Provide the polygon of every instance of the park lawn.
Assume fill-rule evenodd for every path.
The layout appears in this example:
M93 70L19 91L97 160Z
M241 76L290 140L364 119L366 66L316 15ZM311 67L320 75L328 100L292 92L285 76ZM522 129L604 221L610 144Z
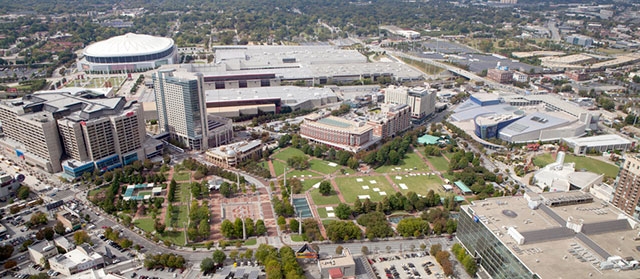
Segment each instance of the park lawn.
M302 182L303 188L303 192L305 192L313 187L313 185L314 185L322 181L324 179L320 178L312 178L310 179L306 179L303 181Z
M437 171L444 172L446 172L447 171L449 167L449 163L445 157L443 156L429 156L427 158L431 164L435 167Z
M281 160L285 162L290 158L296 156L307 156L305 153L300 150L296 148L289 147L289 148L282 149L281 151L276 154L275 154L271 157Z
M302 235L296 234L291 234L290 237L292 241L296 242L300 242L304 241Z
M88 197L92 197L97 195L103 192L107 189L107 187L103 187L101 188L93 189L88 192Z
M183 246L185 245L185 237L184 232L180 231L171 231L169 232L164 232L163 234L159 235L159 238L164 241L164 240L168 240L174 244L174 245Z
M449 152L445 152L441 154L446 157L447 157L447 159L451 160L452 157L454 153Z
M137 196L142 197L144 197L146 195L152 195L152 192L150 191L142 191L144 192L139 192Z
M402 179L396 179L396 175L389 175L392 179L401 190L401 192L405 194L408 192L412 191L419 195L426 196L429 190L434 190L435 193L444 193L442 186L443 182L439 176L435 175L422 175L412 176L408 175L406 178L403 174L399 177ZM398 184L405 184L408 189L402 189Z
M320 218L328 218L328 217L327 213L326 208L322 207L318 207L317 210L318 214Z
M313 177L318 177L322 175L308 170L292 170L287 173L287 178L295 178L293 177L300 179L310 178L309 175L310 175Z
M431 171L431 170L421 158L415 153L407 153L404 159L397 165L386 165L376 168L376 172L381 174L388 173L401 172L405 172L408 170L420 172ZM401 169L395 169L399 167Z
M310 193L315 205L335 205L340 203L340 201L338 195L334 193L330 195L326 196L324 196L320 193L318 189L311 189Z
M309 161L310 165L310 168L315 171L325 174L331 174L335 172L341 167L340 165L336 165L335 167L330 166L329 163L332 163L327 161L317 159L313 159Z
M249 246L256 245L257 243L257 239L255 238L249 238L251 239L247 239L244 243L244 245Z
M583 156L577 156L570 154L566 154L565 159L565 163L574 162L576 170L587 169L585 170L599 174L604 173L608 177L612 178L616 178L619 171L619 167L613 164L610 164L596 159ZM552 156L552 154L545 154L534 157L533 161L536 166L543 167L555 161Z
M396 193L395 189L392 187L384 176L379 175L377 176L353 177L339 177L334 179L347 203L354 203L359 195L369 195L371 201L377 202L382 200L385 197L372 190L375 188L379 188L380 192L385 192L389 196ZM377 183L375 185L369 182L374 179ZM363 179L363 182L357 182L358 177L359 178ZM362 188L362 186L369 186L368 190Z
M173 179L177 181L190 181L190 176L191 176L189 172L179 172L181 173L174 174Z
M165 225L168 227L180 228L184 228L185 223L188 221L188 209L186 205L182 205L178 206L173 206L173 211L170 215L168 214L165 215Z
M356 172L357 171L347 167L342 167L342 171L343 169L344 174L351 175L355 174Z
M182 184L178 184L179 190L178 188L179 201L186 204L189 204L191 196L190 183L180 183Z
M274 167L275 173L276 171L276 176L279 177L284 173L284 168L286 165L286 163L284 163L281 161L276 160L272 160L272 163Z
M151 232L155 231L154 224L155 226L155 221L151 218L142 218L134 221L134 225L135 225L141 229L146 232L153 233Z

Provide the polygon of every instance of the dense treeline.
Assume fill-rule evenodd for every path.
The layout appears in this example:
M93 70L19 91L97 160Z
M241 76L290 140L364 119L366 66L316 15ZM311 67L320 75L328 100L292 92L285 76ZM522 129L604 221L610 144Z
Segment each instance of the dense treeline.
M294 250L287 246L281 247L279 251L273 247L262 243L255 251L255 257L259 262L265 266L266 278L269 279L280 279L284 278L289 279L305 279L303 268L298 264Z
M238 218L233 222L227 219L224 220L221 225L221 232L224 237L232 239L235 238L243 238L243 219ZM245 230L247 237L254 236L260 236L264 235L267 231L266 227L263 220L257 220L254 224L254 221L250 218L245 218L244 222Z

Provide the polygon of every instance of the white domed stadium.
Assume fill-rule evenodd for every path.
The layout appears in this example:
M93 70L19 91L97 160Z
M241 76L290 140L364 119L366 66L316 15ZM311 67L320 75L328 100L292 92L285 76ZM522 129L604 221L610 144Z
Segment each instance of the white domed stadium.
M94 43L85 48L83 52L83 57L78 64L78 69L82 71L93 72L139 72L157 68L162 65L177 63L178 58L177 49L172 39L147 35L129 33L124 35L118 36L102 41Z

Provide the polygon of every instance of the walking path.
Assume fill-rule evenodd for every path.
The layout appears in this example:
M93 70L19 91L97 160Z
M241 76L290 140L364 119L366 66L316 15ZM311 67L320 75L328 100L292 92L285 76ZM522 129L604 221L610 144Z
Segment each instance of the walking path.
M338 186L334 179L332 177L331 182L332 187L333 185L334 190L338 196L339 199L341 203L346 203L346 201L345 199L340 191Z
M327 234L325 229L322 223L322 221L320 217L314 202L310 195L309 191L305 192L310 207L313 213L314 219L318 222L318 226L320 230L321 234L325 239L327 238Z

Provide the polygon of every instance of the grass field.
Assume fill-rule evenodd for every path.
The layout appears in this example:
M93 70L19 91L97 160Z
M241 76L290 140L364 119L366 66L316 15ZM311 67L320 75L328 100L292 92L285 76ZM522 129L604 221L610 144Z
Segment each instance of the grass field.
M152 192L150 191L142 191L144 192L139 192L137 196L142 197L144 197L146 195L152 195Z
M287 173L287 178L293 178L295 175L295 177L300 179L302 175L304 178L308 179L310 178L309 175L317 177L321 176L320 174L306 170L292 170Z
M257 243L257 239L255 238L249 238L251 239L247 239L244 243L244 245L250 246L252 245L256 245Z
M183 232L181 231L172 231L170 232L165 232L161 235L158 237L162 240L168 240L174 244L180 246L184 246L185 244L185 236Z
M179 172L181 173L174 174L173 179L177 181L177 182L184 181L190 181L190 173L188 172Z
M446 152L442 154L444 155L442 156L448 157L446 158L450 160L452 157L454 153Z
M179 185L179 193L178 191L179 201L181 201L183 203L189 204L191 195L190 184L191 183L182 183L177 185Z
M305 192L310 189L312 188L312 186L322 181L324 179L320 178L312 178L310 179L305 179L305 181L302 181L303 188L303 192Z
M176 228L183 228L185 223L188 221L188 214L187 210L188 210L186 205L181 205L179 206L173 206L173 211L170 215L170 217L168 213L165 217L165 225L170 226Z
M310 193L315 205L327 205L336 204L340 203L340 201L337 195L338 194L333 194L326 196L322 196L324 195L320 194L318 189L311 189Z
M153 219L151 218L143 218L134 221L134 225L135 225L146 232L151 232L155 231L154 224L155 223Z
M369 195L371 201L381 201L385 197L372 190L375 188L379 188L380 192L385 192L387 196L395 194L396 192L384 176L369 176L365 177L360 177L364 182L357 182L358 177L337 177L335 180L346 202L351 203L355 202L359 195ZM366 185L370 188L367 190L361 187ZM371 180L375 180L376 184L369 183Z
M306 156L306 154L300 150L295 148L289 147L290 148L286 148L271 157L284 161L285 163L289 157L290 158L296 156Z
M318 207L317 209L319 217L322 218L328 218L328 217L327 213L326 208L322 207Z
M291 234L290 237L292 241L297 242L301 242L303 241L303 237L301 235L297 234Z
M444 182L436 175L431 175L409 176L405 177L404 175L400 176L402 178L398 180L395 175L389 175L392 179L397 185L401 184L405 184L408 189L403 189L399 186L397 187L401 189L401 192L406 193L410 191L414 192L421 195L426 196L429 190L433 190L437 193L444 193L441 186Z
M438 157L432 156L428 157L427 156L427 160L435 167L437 171L444 172L448 171L449 163L445 157L441 156Z
M275 173L276 171L276 176L281 176L284 172L284 168L286 165L287 164L277 160L272 160L272 163L274 167Z
M402 161L397 165L387 165L379 167L375 170L378 173L406 172L405 169L413 170L416 169L415 171L422 172L427 171L431 171L428 167L417 154L413 153L408 153ZM395 169L399 167L401 169Z
M106 187L102 187L104 188L93 189L88 192L88 197L92 197L100 193L105 191L108 188Z
M313 159L311 160L310 161L310 167L312 170L326 174L331 174L335 172L342 167L339 165L334 167L330 166L329 165L330 162L322 160L317 159Z
M97 88L104 87L106 81L110 81L112 87L119 88L121 84L126 78L125 76L120 76L116 77L111 77L107 79L105 78L92 78L88 80L74 80L68 83L67 86L70 87L76 87Z
M587 157L580 156L576 156L568 153L565 157L565 163L574 162L576 170L586 169L587 170L599 174L604 173L606 177L615 178L619 171L619 167L613 164L611 164L595 159ZM533 161L536 166L542 167L546 165L555 161L551 154L544 154L535 157Z

